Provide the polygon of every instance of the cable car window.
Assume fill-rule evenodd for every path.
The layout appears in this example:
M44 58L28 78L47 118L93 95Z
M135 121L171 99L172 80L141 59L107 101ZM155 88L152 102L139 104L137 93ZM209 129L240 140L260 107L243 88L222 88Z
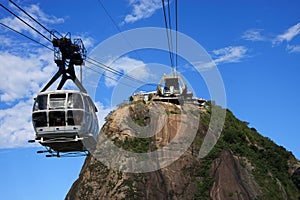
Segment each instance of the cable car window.
M49 126L65 126L65 112L63 111L53 111L49 112Z
M32 117L33 121L35 127L47 127L47 119L46 112L35 112L37 113L33 113Z
M83 109L83 104L82 99L80 94L74 93L69 93L68 98L68 108L78 108Z
M83 112L78 110L70 110L67 112L68 120L68 125L82 125L83 119Z
M178 78L169 78L165 80L165 85L168 89L169 88L172 86L174 87L174 90L179 90L179 83Z
M86 112L90 112L89 103L88 99L87 98L87 97L84 98L85 110Z
M65 104L66 94L50 94L50 101L49 103L50 109L55 109L64 108L65 106Z
M95 124L94 129L94 133L97 134L98 134L98 121L96 117L94 119L94 126Z
M40 95L38 96L37 97L37 98L34 104L34 109L33 109L34 111L41 110L46 110L47 108L47 97L49 96L45 95Z

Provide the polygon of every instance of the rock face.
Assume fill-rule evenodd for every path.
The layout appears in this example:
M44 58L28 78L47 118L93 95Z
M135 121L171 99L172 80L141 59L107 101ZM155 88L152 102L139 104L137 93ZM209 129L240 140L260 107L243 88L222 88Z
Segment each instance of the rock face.
M197 118L197 130L196 136L187 149L172 164L147 172L134 173L121 170L123 166L117 166L120 168L109 167L101 162L97 156L89 155L86 159L78 178L71 187L66 197L67 200L86 199L179 199L214 199L218 200L229 199L298 199L300 195L299 187L299 170L294 169L299 163L292 154L279 147L268 139L262 137L253 129L248 128L247 124L236 119L231 112L227 111L225 127L217 144L207 157L199 160L198 153L208 129L211 109L209 103L207 109L191 105L187 109L173 104L160 102L156 103L151 102L147 104L137 103L120 108L107 117L107 123L103 126L101 134L105 134L116 145L123 149L137 153L153 152L168 145L179 135L192 130ZM128 124L133 122L140 127L150 127L151 131L155 130L156 134L138 140L133 136L138 132ZM150 112L153 106L159 106L163 109L163 113ZM273 164L272 160L263 159L264 156L272 156L272 151L276 160ZM100 135L97 149L104 145ZM128 114L132 120L131 122L124 120ZM114 159L119 159L121 155L112 155ZM164 154L165 157L171 157L173 154ZM288 165L293 162L293 167ZM275 195L273 191L280 193ZM199 113L202 118L198 119ZM137 166L139 161L135 161ZM179 151L181 146L176 150Z
M246 199L244 200L258 199L258 197L261 192L259 187L254 178L252 174L253 167L250 164L246 159L237 157L233 155L231 151L227 150L224 150L219 158L215 159L211 166L210 173L211 176L214 177L215 181L210 191L210 195L212 199L221 200L226 199L229 197L232 199Z
M292 177L293 182L294 182L299 190L300 190L300 167L296 169L293 174Z

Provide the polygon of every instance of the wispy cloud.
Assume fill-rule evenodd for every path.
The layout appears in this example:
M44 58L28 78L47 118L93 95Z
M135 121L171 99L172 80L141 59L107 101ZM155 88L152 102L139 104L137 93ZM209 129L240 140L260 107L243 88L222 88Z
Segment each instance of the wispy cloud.
M291 27L282 34L278 35L273 41L273 45L279 44L280 43L284 41L290 42L293 38L300 34L300 22L295 25Z
M122 23L122 24L129 23L133 23L139 20L151 17L154 13L154 12L162 7L162 4L160 0L130 0L129 5L133 8L131 13L126 15Z
M212 51L217 58L213 60L216 64L231 63L235 63L240 62L243 58L247 56L247 52L248 50L246 47L242 46L230 46L220 49Z
M229 46L217 50L213 50L213 55L211 55L214 59L210 62L202 62L200 61L196 63L191 63L199 70L207 70L214 66L223 64L228 63L237 63L242 61L242 59L248 56L247 54L248 50L246 47L242 46Z
M36 19L39 19L40 22L45 25L63 23L65 19L49 15L43 12L41 8L37 5L33 4L23 8L30 14L30 15ZM31 28L22 22L17 18L13 16L9 16L11 17L7 17L0 19L0 23L1 22L11 27L17 31L22 32L29 32L32 36L37 37L41 37L40 35ZM45 30L32 20L25 14L19 10L14 10L14 12L26 22L36 29L42 33L47 36L50 34L45 31ZM11 5L11 9L15 9L16 8Z
M287 45L287 51L291 53L300 53L300 45Z
M26 55L15 55L8 52L0 51L0 58L1 62L0 69L1 73L0 80L0 148L8 148L13 147L28 146L27 140L34 138L34 132L31 121L31 113L33 101L33 97L37 94L41 87L50 77L56 69L56 67L53 61L53 53L48 50L41 49L34 52L36 53L29 53Z
M116 107L105 107L102 103L97 101L98 102L95 102L96 107L97 107L98 111L97 114L96 112L97 116L99 123L99 127L102 127L103 126L105 122L105 118L107 117L110 112L116 109Z
M250 29L246 31L245 31L243 35L242 36L243 39L251 41L264 41L267 39L261 34L262 30L260 29Z
M52 15L49 15L42 11L42 9L37 5L33 4L29 6L24 9L32 16L36 19L40 19L38 20L44 23L51 24L55 24L64 23L64 19L62 18L57 17Z
M278 46L282 44L286 45L286 50L290 53L296 53L300 52L300 45L295 45L291 44L295 37L297 37L300 33L300 22L296 24L285 30L282 34L278 34L272 37L267 37L266 35L262 35L262 29L250 29L244 32L242 36L242 39L250 41L259 41L270 42L272 43L272 47L274 47Z
M31 120L32 99L25 101L20 101L12 107L5 109L0 109L0 123L1 127L0 132L0 148L9 148L16 147L29 146L27 141L34 138L34 132Z
M0 80L0 90L2 94L0 96L1 102L5 102L8 103L20 99L31 97L32 94L37 92L45 80L49 79L49 78L56 68L53 62L53 56L52 52L43 51L39 54L31 54L26 57L22 57L6 52L0 52L0 58L1 62L0 69L1 73Z
M115 61L111 60L105 64L116 70L122 72L124 74L136 79L140 80L144 80L150 77L152 75L151 74L148 70L145 63L142 61L138 60L125 56L120 58ZM118 78L117 75L111 73L107 71L105 73L108 77L112 77L114 79L110 79L106 77L105 82L106 86L109 87L115 86L120 82L117 82Z

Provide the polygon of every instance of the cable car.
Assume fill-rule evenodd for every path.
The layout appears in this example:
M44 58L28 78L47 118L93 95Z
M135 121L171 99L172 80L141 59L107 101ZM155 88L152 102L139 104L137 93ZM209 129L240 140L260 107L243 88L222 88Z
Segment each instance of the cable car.
M77 78L74 69L74 65L83 65L86 57L86 51L81 40L76 38L73 43L70 38L66 37L71 34L67 34L65 37L59 38L55 36L52 41L54 48L54 60L59 68L57 72L49 81L35 98L32 113L32 119L33 125L36 135L34 140L29 140L29 142L37 142L46 147L46 151L38 151L38 153L48 153L47 157L55 156L60 157L60 153L64 153L64 155L74 154L85 155L89 152L94 150L96 147L99 130L98 120L96 115L97 109L92 100L88 95L85 89L81 83ZM69 78L79 89L79 91L73 90L64 90L63 87L65 83ZM56 90L46 91L61 75L62 77Z
M193 97L193 93L187 91L187 87L182 77L179 75L171 74L173 75L166 75L162 76L157 88L157 93L159 97L154 100L168 102L178 104L182 103L185 100L191 100Z
M95 105L88 95L82 92L73 90L53 90L55 91L40 92L35 99L33 108L32 119L36 135L35 141L40 143L42 145L50 148L57 152L74 152L76 151L83 152L95 146L97 142L97 138L99 130L97 117L95 113L97 111Z

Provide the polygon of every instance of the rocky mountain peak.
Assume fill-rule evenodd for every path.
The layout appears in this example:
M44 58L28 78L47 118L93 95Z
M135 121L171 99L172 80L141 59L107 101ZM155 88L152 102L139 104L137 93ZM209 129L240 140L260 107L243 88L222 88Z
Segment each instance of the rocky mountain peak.
M226 118L224 127L217 143L207 156L200 158L199 153L208 132L212 106L209 102L206 106L190 105L182 106L164 102L137 102L121 107L110 114L99 135L99 141L96 151L87 157L78 178L74 183L65 199L183 199L298 199L300 195L299 185L300 181L299 163L292 154L274 143L270 139L262 137L254 128L249 128L247 123L236 119L230 111L226 109ZM108 144L113 144L124 151L116 152L111 149L105 150ZM132 158L132 154L141 156ZM167 146L174 143L171 149ZM187 140L191 135L192 141Z

